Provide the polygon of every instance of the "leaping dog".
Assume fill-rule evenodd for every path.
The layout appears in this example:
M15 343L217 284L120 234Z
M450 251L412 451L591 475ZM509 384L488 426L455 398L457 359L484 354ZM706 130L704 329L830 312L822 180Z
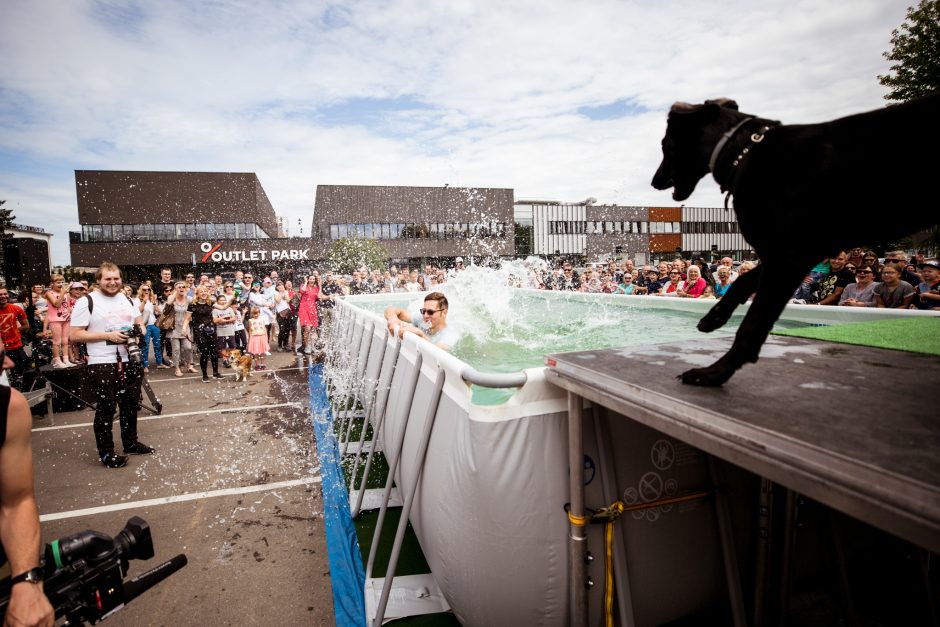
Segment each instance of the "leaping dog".
M940 222L932 181L940 172L940 162L933 150L940 148L940 91L920 99L819 124L783 125L776 121L741 113L733 99L710 100L699 106L676 102L669 111L666 133L662 141L663 159L651 183L658 191L673 187L673 200L684 201L692 194L699 180L711 172L721 189L732 197L741 232L762 262L732 283L730 289L698 323L698 330L709 333L725 324L737 306L755 296L729 351L714 364L681 373L683 383L720 387L745 363L756 362L767 336L797 287L815 264L841 250L874 239L897 239Z

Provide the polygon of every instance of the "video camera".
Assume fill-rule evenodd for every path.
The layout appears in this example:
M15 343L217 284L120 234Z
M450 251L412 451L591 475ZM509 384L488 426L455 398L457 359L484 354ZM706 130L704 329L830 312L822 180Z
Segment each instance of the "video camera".
M130 580L124 581L130 560L149 559L155 555L149 525L137 516L130 518L122 530L113 538L99 532L88 530L58 539L45 546L43 568L45 572L44 589L57 618L65 617L68 624L96 623L122 608L133 599L186 565L187 557L181 554ZM11 587L8 578L0 582L0 617L5 615L11 592Z
M139 344L141 339L145 337L136 324L130 326L130 329L123 331L127 337L126 346L129 361L138 364L142 363L142 356Z

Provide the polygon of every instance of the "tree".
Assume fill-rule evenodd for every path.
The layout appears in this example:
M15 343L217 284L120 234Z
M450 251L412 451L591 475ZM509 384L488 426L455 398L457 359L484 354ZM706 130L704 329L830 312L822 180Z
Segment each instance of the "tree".
M328 259L333 270L343 274L348 274L364 266L370 269L384 268L389 258L388 250L376 240L369 238L350 237L340 239L333 243L328 252Z
M908 8L905 21L900 28L892 31L892 51L883 53L887 60L894 62L888 75L878 76L879 82L891 90L884 98L889 101L904 102L927 94L940 89L940 0L922 0L918 6ZM920 247L935 249L940 245L940 226L935 226L905 239L887 243L887 249L908 249L917 241Z
M892 51L883 53L887 60L894 62L888 75L878 75L879 82L891 90L885 97L886 100L904 102L927 94L940 88L940 0L922 0L917 7L909 7L906 15L907 19L900 28L892 31Z

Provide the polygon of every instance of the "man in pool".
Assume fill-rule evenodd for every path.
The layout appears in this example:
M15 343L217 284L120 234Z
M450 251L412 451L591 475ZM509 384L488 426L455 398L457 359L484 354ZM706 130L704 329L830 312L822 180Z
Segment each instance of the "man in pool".
M401 338L405 332L411 332L430 341L440 348L450 351L460 338L459 334L453 329L448 327L446 320L448 309L448 300L441 292L432 292L425 297L424 304L418 315L412 316L404 309L396 307L389 307L385 309L385 316L390 334L398 334Z

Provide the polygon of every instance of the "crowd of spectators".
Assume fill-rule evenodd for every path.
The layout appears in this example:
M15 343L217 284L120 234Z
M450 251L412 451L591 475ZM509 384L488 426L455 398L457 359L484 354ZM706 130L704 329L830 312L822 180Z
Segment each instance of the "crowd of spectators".
M902 251L889 251L882 262L874 252L854 248L822 261L813 268L793 295L792 302L800 304L940 310L940 262L936 259L925 259L922 253L909 257ZM671 261L662 261L637 268L632 260L589 265L579 272L571 263L565 262L552 269L532 268L527 279L514 278L514 285L538 289L633 295L706 299L721 299L738 278L756 267L756 263L748 261L737 264L728 256L710 264L703 258L688 260L678 257Z
M173 368L175 376L201 372L205 381L221 376L218 367L230 367L229 352L237 349L255 356L255 369L266 369L265 357L273 350L312 354L323 329L331 324L334 300L341 295L434 292L465 265L460 257L449 271L430 263L422 267L392 265L384 269L361 269L343 277L326 270L299 277L288 269L282 277L277 270L257 274L240 270L226 279L219 275L189 273L175 278L171 269L163 268L157 277L122 288L142 317L145 336L140 340L144 370ZM528 276L513 275L510 280L517 287L550 290L682 298L721 299L738 278L756 267L754 262L735 263L729 256L710 263L701 257L693 260L678 257L637 267L632 260L612 261L576 268L569 262L527 265ZM902 251L889 251L882 260L873 252L854 247L816 265L793 295L793 303L837 306L940 309L940 262L920 254L909 257ZM88 360L82 345L70 340L69 319L76 302L98 287L86 281L68 281L56 273L47 285L32 286L33 310L25 306L27 293L20 294L20 303L13 303L7 290L0 286L0 325L12 380L20 379L30 360L25 347L31 344L45 351L53 368L68 368Z

